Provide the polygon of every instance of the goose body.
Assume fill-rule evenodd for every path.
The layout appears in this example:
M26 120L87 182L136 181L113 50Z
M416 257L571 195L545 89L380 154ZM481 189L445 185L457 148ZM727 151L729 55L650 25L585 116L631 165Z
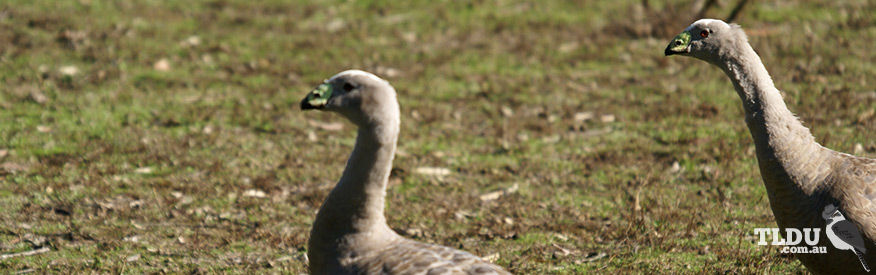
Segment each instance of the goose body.
M836 205L845 215L846 220L858 228L863 235L866 251L872 251L862 256L867 264L876 264L876 254L873 250L876 237L876 160L858 157L828 149L817 143L811 133L788 109L761 60L750 45L744 32L739 26L712 19L703 19L693 23L673 40L665 50L666 55L678 54L698 58L721 68L730 79L743 104L745 120L754 141L759 168L777 224L783 233L785 228L823 228L827 225L821 216L822 210L829 205ZM828 254L795 254L811 272L822 274L865 273L855 253L835 248L823 235L818 246L827 246Z
M372 74L357 70L343 71L327 80L307 95L301 102L302 110L317 109L339 113L359 127L355 146L341 178L322 205L314 222L308 246L309 267L312 274L510 274L499 267L469 253L437 245L423 243L404 238L395 233L386 223L384 212L386 186L394 157L398 137L400 116L395 90L388 82Z

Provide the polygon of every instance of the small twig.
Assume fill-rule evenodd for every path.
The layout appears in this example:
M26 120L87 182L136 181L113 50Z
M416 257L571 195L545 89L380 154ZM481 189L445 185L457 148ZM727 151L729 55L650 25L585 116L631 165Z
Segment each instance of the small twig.
M592 262L603 258L607 256L607 254L603 252L592 252L584 258L574 261L577 263Z
M747 4L748 0L742 0L737 3L737 4L733 9L730 14L725 21L728 22L732 22L736 19L743 8L746 4Z
M43 247L38 249L22 252L17 253L5 254L0 255L0 260L3 260L15 257L24 256L30 256L38 254L45 253L50 251L50 247Z

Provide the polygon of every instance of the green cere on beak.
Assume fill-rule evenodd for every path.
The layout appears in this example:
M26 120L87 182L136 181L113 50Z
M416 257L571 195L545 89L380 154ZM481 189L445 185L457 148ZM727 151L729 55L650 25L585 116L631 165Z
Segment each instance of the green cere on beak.
M301 105L301 109L305 110L310 109L318 109L324 107L327 103L332 94L332 90L331 85L327 83L323 83L316 88L312 91L302 100Z
M667 47L664 52L666 56L683 53L687 53L688 51L689 44L691 40L691 35L689 31L684 31L676 36L672 41Z

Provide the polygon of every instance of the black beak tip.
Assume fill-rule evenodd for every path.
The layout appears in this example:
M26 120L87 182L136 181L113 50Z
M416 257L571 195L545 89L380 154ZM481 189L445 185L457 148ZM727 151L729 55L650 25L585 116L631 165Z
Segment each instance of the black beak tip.
M669 56L674 54L676 53L672 51L670 47L667 47L664 52L665 56Z
M301 110L307 110L316 109L316 107L310 104L306 97L301 101L300 106Z

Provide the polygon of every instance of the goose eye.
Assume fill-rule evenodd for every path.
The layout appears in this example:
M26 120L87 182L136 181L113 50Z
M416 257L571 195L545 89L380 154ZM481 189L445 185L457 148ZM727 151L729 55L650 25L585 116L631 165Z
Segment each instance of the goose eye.
M709 31L707 30L703 30L700 32L700 36L703 38L707 38L709 35Z
M355 88L352 84L348 83L344 83L343 87L342 88L346 91L348 92L354 89Z

